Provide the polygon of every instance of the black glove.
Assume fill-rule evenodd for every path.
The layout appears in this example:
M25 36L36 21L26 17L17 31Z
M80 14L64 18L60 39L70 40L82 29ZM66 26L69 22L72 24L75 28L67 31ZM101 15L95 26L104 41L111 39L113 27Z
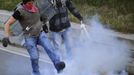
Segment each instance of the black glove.
M10 44L9 38L6 37L2 39L2 43L5 48L6 46L7 48L8 44Z
M43 31L46 33L48 33L48 28L46 24L44 24L43 27Z

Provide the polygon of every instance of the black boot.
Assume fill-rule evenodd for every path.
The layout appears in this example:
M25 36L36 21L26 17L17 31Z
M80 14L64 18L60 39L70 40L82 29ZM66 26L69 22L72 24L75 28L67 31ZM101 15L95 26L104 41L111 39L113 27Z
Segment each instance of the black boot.
M55 66L57 70L58 74L59 73L65 68L65 63L64 62L60 62L55 65Z

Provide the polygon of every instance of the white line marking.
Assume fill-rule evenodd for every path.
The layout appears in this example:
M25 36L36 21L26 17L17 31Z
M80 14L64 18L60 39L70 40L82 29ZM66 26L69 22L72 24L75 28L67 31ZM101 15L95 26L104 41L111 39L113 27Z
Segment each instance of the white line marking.
M8 52L14 54L22 56L29 58L30 58L30 56L26 54L24 54L10 50L3 48L0 47L0 50ZM51 64L53 63L48 60L40 59L39 60L39 61Z

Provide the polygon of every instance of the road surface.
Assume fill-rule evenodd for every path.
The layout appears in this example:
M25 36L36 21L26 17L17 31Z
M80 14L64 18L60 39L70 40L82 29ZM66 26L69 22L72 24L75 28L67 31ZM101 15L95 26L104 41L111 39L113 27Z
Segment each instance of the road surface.
M23 54L24 53L19 54L12 52L8 51L7 49L4 51L1 46L0 51L0 75L31 75L31 68L30 59L27 55ZM52 72L54 73L54 68L52 64L46 61L41 60L40 62L40 66L41 72L45 71L46 70L52 70L49 72L53 73Z

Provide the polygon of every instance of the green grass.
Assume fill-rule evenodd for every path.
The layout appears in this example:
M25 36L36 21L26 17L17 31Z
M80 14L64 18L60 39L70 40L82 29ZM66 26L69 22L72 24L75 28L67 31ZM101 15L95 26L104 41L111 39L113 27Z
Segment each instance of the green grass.
M106 25L107 25L116 31L122 32L125 33L134 33L134 10L133 6L134 2L133 0L130 1L122 0L123 1L119 0L94 0L95 1L91 0L82 0L85 1L81 3L81 1L79 0L74 0L72 1L76 2L77 9L79 9L81 14L85 17L87 17L88 14L89 17L96 14L97 12L100 16L100 19L103 24ZM75 19L77 18L72 17L72 15L70 16L71 20L72 20L76 22L77 22L79 21Z
M3 9L10 10L10 11L14 9L17 3L18 3L22 0L0 0L0 9Z
M114 8L101 7L103 8L99 8L99 11L101 15L101 18L100 18L103 23L109 25L111 28L121 32L128 33L134 33L134 13L122 14L119 12L117 12L119 11Z

